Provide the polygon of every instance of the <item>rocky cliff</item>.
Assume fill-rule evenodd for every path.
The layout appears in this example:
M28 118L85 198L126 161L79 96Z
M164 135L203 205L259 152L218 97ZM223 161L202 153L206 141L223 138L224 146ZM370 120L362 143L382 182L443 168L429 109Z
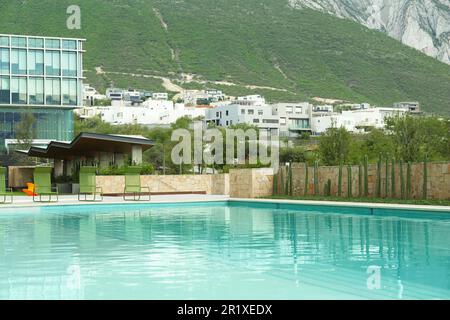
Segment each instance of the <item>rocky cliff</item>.
M360 23L370 28L382 31L405 44L417 49L450 65L450 0L288 0L291 7L301 9L305 7L330 13L339 17L351 19Z

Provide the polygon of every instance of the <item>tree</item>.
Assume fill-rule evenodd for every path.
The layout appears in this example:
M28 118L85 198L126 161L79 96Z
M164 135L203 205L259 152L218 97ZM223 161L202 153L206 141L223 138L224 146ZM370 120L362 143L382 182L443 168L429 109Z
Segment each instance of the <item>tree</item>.
M393 156L395 154L394 147L394 143L392 137L383 130L379 129L372 129L369 133L363 136L359 147L355 152L359 151L360 155L356 158L358 158L360 162L366 154L370 161L375 161L379 158L380 154L384 158Z
M154 147L151 148L143 154L147 162L153 162L156 168L162 168L162 172L166 174L166 170L171 171L170 164L171 166L170 152L172 144L171 139L171 129L157 127L151 130L148 135L148 138L152 139L155 143Z
M15 138L18 140L20 148L27 149L31 147L33 140L36 135L36 131L35 124L36 120L34 115L31 110L27 110L21 114L21 120L16 124L15 129Z
M188 116L184 116L179 118L178 118L175 123L174 122L171 126L172 129L176 129L180 128L185 129L190 129L191 125L193 122L192 118L191 118Z
M284 148L280 149L280 163L295 162L293 163L305 162L305 150L301 147L294 147L292 148Z
M426 155L433 160L450 160L450 119L441 119L434 117L427 117L421 119L421 133L424 138L424 143L422 147L420 157L420 161L425 159Z
M387 119L387 129L391 132L395 147L396 157L405 161L415 161L419 155L420 150L420 146L423 142L423 138L420 133L420 126L417 118L412 117L407 115L403 117L398 116Z
M416 117L409 115L402 117L398 116L386 119L386 127L392 139L394 147L395 154L397 158L409 162L416 162L424 160L427 153L432 160L448 160L450 156L450 123L448 119L440 119L433 117Z
M319 141L318 151L321 159L325 165L335 165L339 164L341 160L344 162L348 162L350 152L351 140L351 135L344 127L338 128L333 127L326 130L326 131Z

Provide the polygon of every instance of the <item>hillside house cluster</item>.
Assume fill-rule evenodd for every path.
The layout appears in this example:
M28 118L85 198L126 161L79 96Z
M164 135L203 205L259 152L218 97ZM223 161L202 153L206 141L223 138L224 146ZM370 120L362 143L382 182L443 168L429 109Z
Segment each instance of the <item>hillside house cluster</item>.
M213 125L227 127L238 124L253 125L273 135L278 135L282 137L296 137L306 133L316 135L322 134L330 127L345 127L349 132L360 133L365 132L373 128L384 128L386 117L411 113L420 113L420 107L417 102L399 102L390 107L374 107L367 103L354 104L342 103L333 105L329 104L314 105L308 102L286 103L268 103L262 95L252 95L237 97L228 97L222 91L213 89L205 90L186 90L177 97L183 102L175 102L169 99L168 93L155 93L130 89L126 90L114 88L107 90L104 96L99 94L91 86L85 85L85 94L86 106L76 111L81 118L87 118L98 116L104 121L113 124L139 124L151 126L166 126L185 116L195 119L202 119L206 125ZM102 98L111 99L110 106L93 106L93 102Z

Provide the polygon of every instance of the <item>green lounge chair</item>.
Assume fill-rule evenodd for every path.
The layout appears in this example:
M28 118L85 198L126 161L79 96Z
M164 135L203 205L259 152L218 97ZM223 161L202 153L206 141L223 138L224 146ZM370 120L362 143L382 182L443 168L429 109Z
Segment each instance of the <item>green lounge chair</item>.
M86 166L80 168L80 173L79 177L80 185L80 189L78 195L78 201L103 201L103 197L102 188L96 186L96 167L90 167ZM92 199L88 199L88 195L94 196ZM97 200L97 195L101 197ZM84 199L81 198L82 195L84 195Z
M33 195L33 201L35 202L39 201L40 202L52 202L52 196L56 196L56 201L58 201L58 190L57 186L53 187L51 181L51 177L52 167L36 167L34 170L34 176L35 192ZM49 196L48 201L42 200L42 196Z
M11 203L13 202L13 198L12 189L7 187L6 184L6 170L8 170L4 167L0 167L0 203L4 204L7 203ZM7 197L9 196L10 197L10 201L7 201Z
M124 201L137 201L141 200L141 194L148 194L148 202L151 199L150 188L141 186L140 177L141 167L132 166L134 167L129 167L125 169L125 185L123 197ZM133 199L127 198L127 194L133 194ZM147 199L142 199L145 200Z

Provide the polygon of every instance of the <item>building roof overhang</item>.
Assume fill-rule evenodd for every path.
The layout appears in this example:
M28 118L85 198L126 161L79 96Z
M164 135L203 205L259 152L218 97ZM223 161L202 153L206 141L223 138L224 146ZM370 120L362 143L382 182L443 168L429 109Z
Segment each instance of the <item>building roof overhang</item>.
M140 146L143 151L150 149L154 145L153 141L142 136L117 135L90 133L82 132L70 143L51 141L46 148L36 147L31 147L26 154L31 157L49 158L53 159L70 160L81 157L95 157L100 152L131 154L133 146Z

